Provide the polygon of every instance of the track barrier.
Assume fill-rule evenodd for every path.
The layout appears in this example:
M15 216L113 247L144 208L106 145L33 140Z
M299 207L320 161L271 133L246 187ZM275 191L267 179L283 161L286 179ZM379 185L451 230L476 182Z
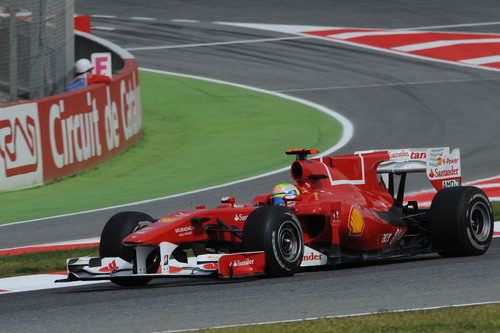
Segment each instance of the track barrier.
M75 43L83 45L74 52L79 57L90 58L90 54L96 52L111 52L113 60L113 72L112 81L108 84L100 83L69 92L32 101L8 105L0 108L0 192L42 185L82 172L116 156L142 139L142 116L137 61L130 53L107 41L86 33L75 31Z

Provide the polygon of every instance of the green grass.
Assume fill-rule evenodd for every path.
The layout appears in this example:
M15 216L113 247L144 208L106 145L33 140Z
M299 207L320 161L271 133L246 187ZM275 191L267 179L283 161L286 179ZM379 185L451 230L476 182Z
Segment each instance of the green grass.
M277 324L248 326L220 329L201 330L201 332L207 332L228 333L233 332L244 333L257 332L261 333L298 332L361 332L365 333L376 332L490 332L500 332L500 304L489 304L476 306L447 308L433 310L413 311L398 313L385 313L363 316L341 318L312 320Z
M89 171L54 183L36 188L0 194L1 211L0 224L17 221L80 211L139 201L202 188L252 176L290 165L292 158L284 154L285 148L312 147L323 150L334 145L342 135L341 124L329 116L308 106L270 95L240 88L192 79L147 72L140 72L144 138L140 143L120 156Z
M496 201L498 202L492 202L492 205L494 217L495 221L500 221L500 202Z
M34 253L29 253L17 255L10 255L0 256L0 278L5 277L26 275L44 273L57 272L66 270L66 259L74 257L91 256L99 256L98 247L93 247L89 248L85 248L66 250L49 251Z

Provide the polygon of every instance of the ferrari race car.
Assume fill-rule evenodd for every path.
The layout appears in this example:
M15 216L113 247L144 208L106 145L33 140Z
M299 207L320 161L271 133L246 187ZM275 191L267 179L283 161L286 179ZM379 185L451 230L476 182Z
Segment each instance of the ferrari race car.
M285 151L297 157L291 166L291 174L301 194L283 197L284 204L280 206L272 205L269 194L257 195L250 204L236 203L234 197L223 197L219 206L211 210L199 205L196 209L179 211L157 219L140 212L122 212L112 216L101 233L100 256L67 259L67 278L59 281L92 280L109 280L120 285L139 285L147 283L153 278L189 276L238 277L265 274L269 276L291 276L302 267L329 265L378 259L401 257L436 252L443 256L458 256L479 255L486 252L492 239L494 221L490 201L480 188L461 186L460 150L446 148L359 151L351 155L307 159L307 155L318 153L310 148ZM416 201L405 202L404 198L407 173L424 172L437 191L428 209Z

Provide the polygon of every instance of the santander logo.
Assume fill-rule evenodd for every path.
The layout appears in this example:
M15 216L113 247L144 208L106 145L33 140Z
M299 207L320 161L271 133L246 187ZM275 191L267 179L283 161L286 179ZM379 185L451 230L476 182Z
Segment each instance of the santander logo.
M426 153L424 152L412 152L410 156L410 159L425 159L426 157Z
M321 260L321 255L319 254L312 253L309 255L304 255L303 257L303 261L304 261Z
M235 214L234 221L245 221L247 219L248 215L238 214L236 216Z
M232 262L231 265L234 267L238 267L245 266L249 265L254 264L255 259L249 259L245 260L237 260Z
M393 159L396 158L408 157L409 156L409 152L405 150L401 150L403 151L397 151L389 152L389 157Z

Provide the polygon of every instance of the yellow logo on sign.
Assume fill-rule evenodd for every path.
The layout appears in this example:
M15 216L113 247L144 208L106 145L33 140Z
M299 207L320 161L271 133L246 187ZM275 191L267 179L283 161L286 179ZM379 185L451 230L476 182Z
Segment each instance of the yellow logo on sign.
M360 213L357 209L353 207L351 211L349 222L349 227L353 235L359 235L363 232L364 223L363 219Z

